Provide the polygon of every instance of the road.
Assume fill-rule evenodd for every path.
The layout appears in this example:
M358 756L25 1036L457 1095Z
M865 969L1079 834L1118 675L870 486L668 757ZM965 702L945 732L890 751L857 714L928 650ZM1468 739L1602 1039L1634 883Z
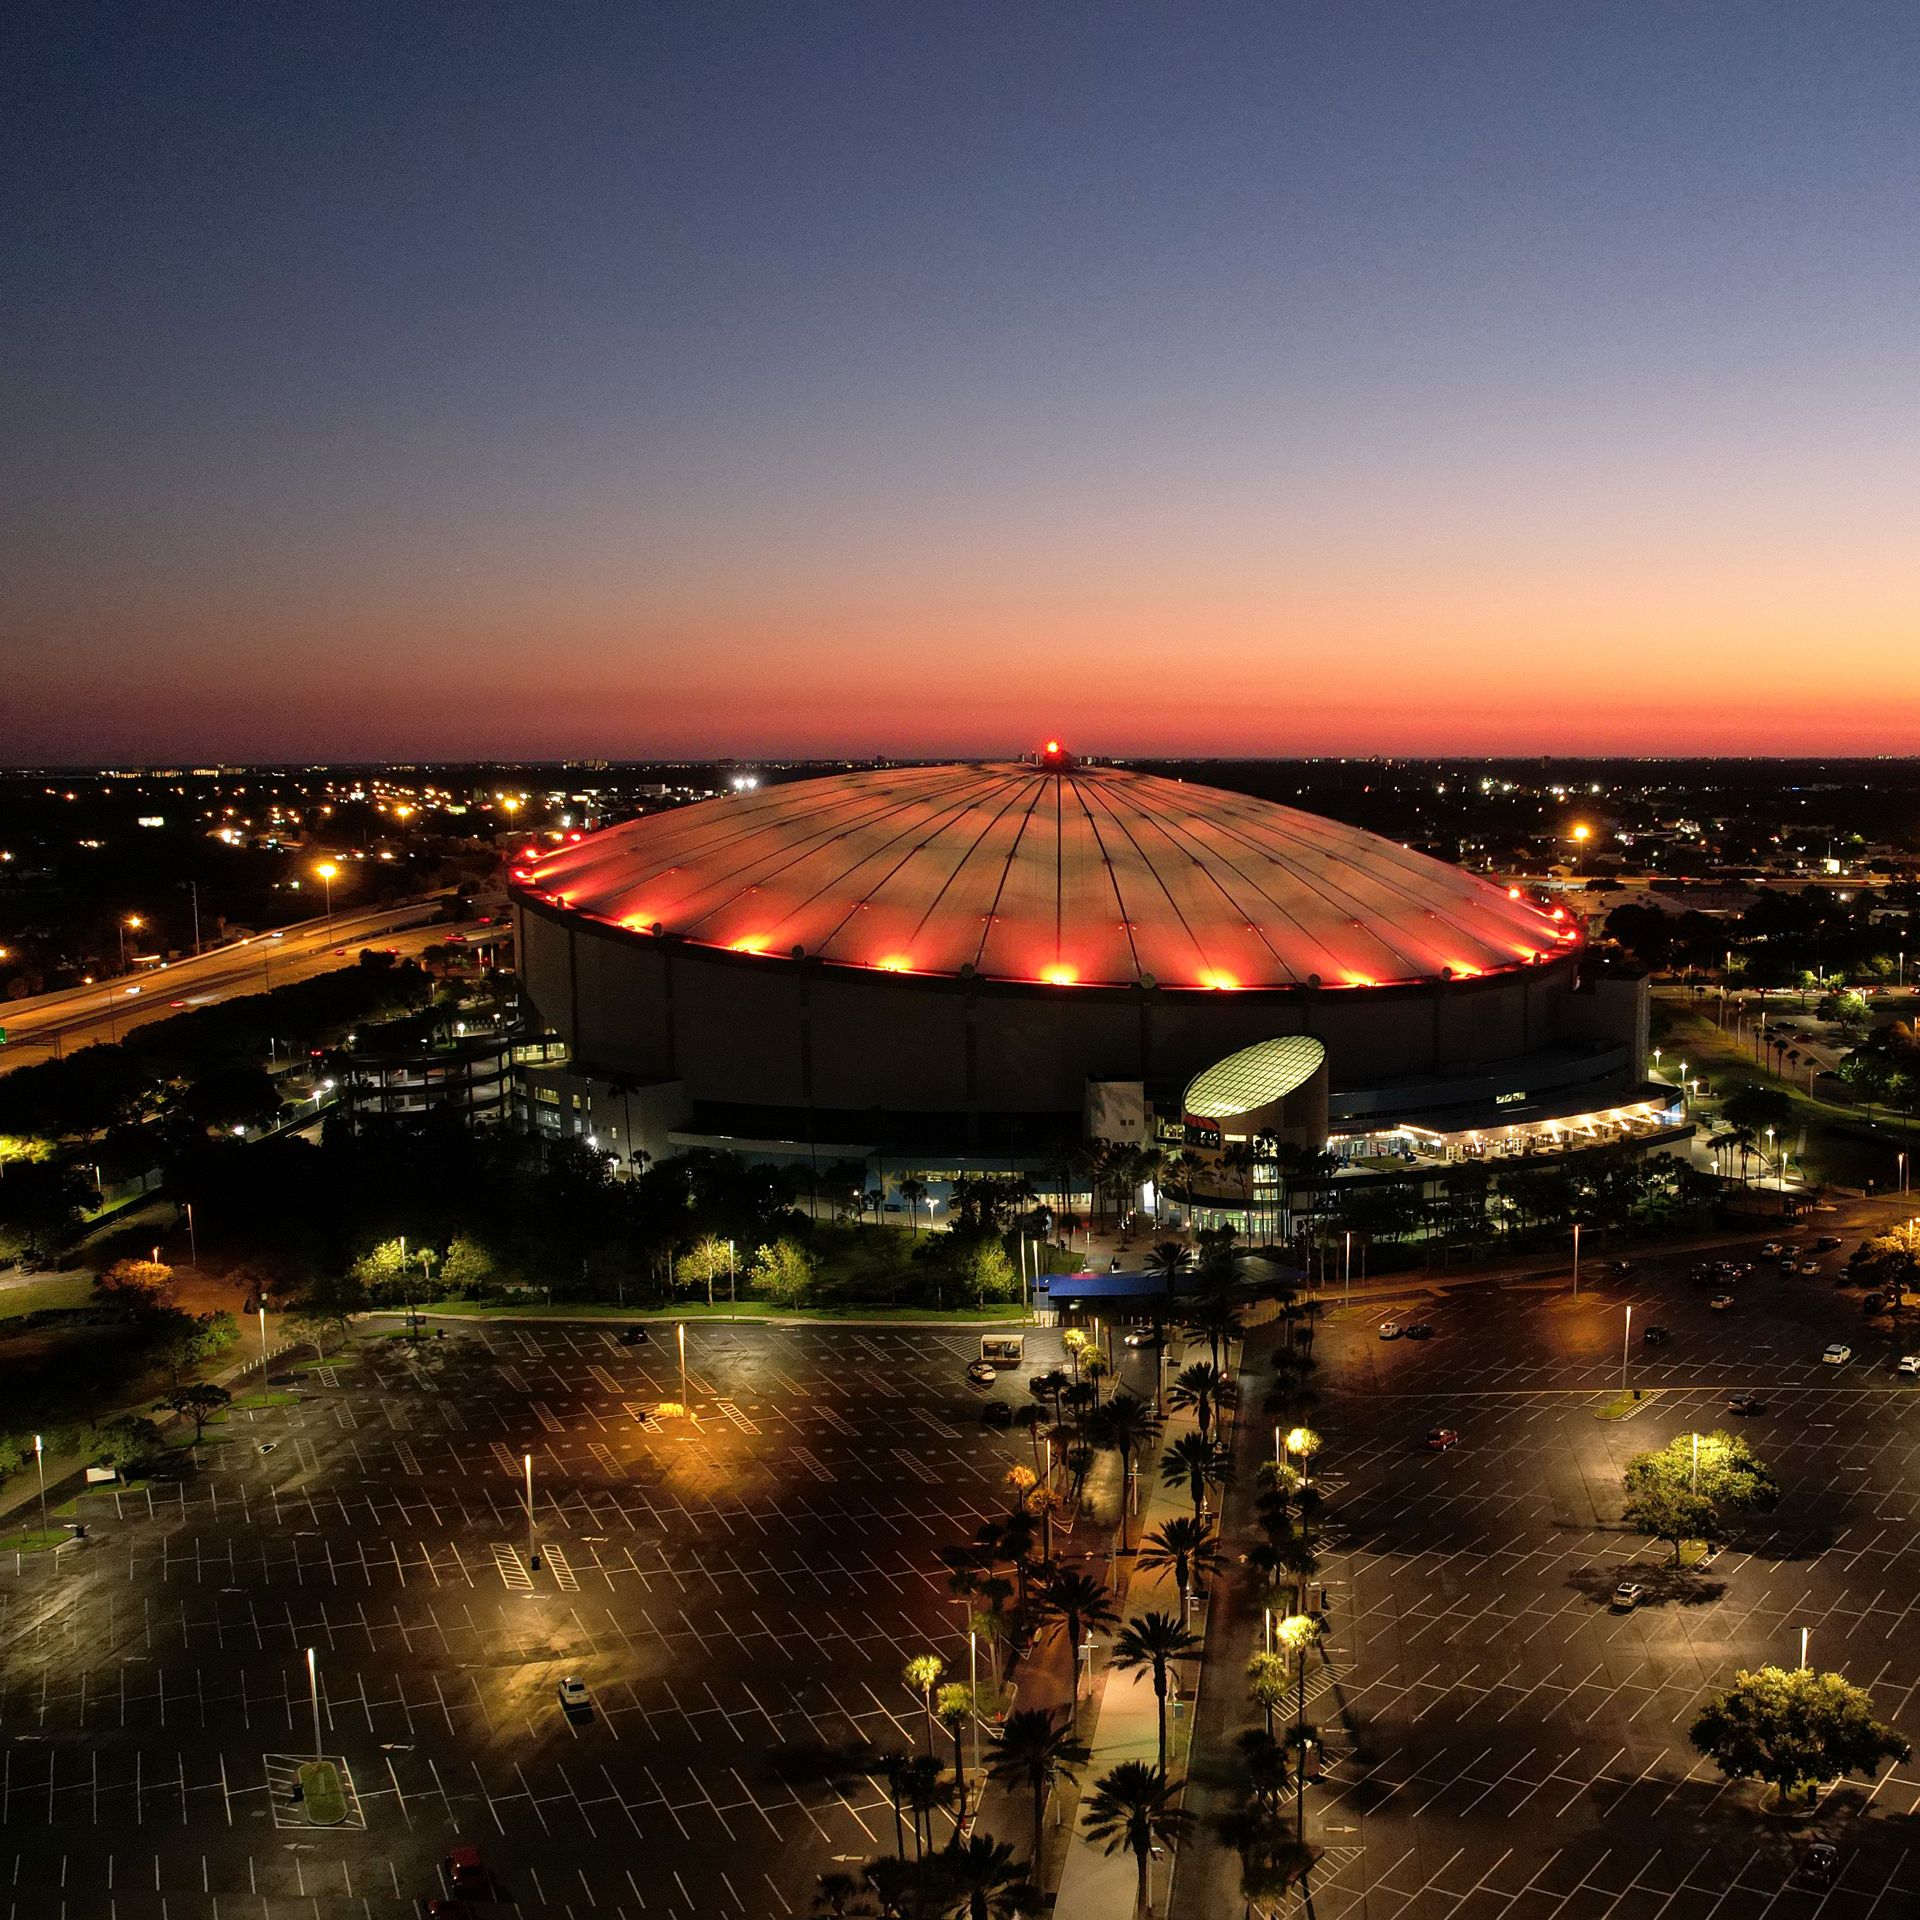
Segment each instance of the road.
M94 1042L118 1040L132 1028L181 1010L282 986L352 962L361 947L374 943L410 955L457 932L472 938L483 929L432 922L440 903L430 900L303 923L132 976L123 976L97 985L0 1005L0 1021L8 1040L0 1049L0 1073L57 1056Z
M1334 1756L1325 1784L1308 1793L1308 1835L1326 1850L1311 1889L1315 1920L1601 1920L1882 1919L1920 1904L1920 1763L1837 1788L1810 1827L1773 1826L1686 1741L1701 1704L1741 1667L1798 1661L1800 1629L1810 1628L1812 1661L1871 1688L1881 1715L1920 1739L1920 1648L1910 1630L1920 1599L1920 1388L1894 1375L1895 1338L1862 1317L1860 1292L1835 1288L1836 1251L1818 1279L1762 1268L1735 1285L1736 1307L1714 1312L1685 1255L1650 1258L1595 1287L1465 1287L1393 1317L1427 1321L1431 1340L1380 1340L1381 1308L1335 1311L1317 1340L1330 1638L1309 1676L1306 1712ZM1669 1572L1666 1550L1621 1526L1620 1470L1632 1454L1713 1428L1737 1428L1777 1474L1781 1505L1704 1572ZM1259 1632L1258 1602L1242 1573L1215 1601L1199 1775L1218 1799L1233 1734L1253 1720L1236 1677ZM1175 1912L1183 1920L1239 1911L1236 1862L1205 1840L1183 1864ZM1816 1836L1840 1847L1839 1883L1825 1893L1795 1883L1801 1851ZM1634 1308L1627 1377L1648 1395L1630 1419L1596 1417L1619 1388L1627 1307ZM1626 1614L1608 1607L1615 1584L1643 1581L1651 1599ZM1856 1210L1805 1230L1859 1237L1868 1217ZM1733 1392L1760 1393L1768 1413L1742 1420L1726 1408ZM1423 1438L1435 1426L1458 1430L1458 1447L1430 1453ZM1854 1347L1848 1365L1823 1366L1822 1347L1841 1338ZM1651 1320L1671 1336L1651 1348L1640 1337Z

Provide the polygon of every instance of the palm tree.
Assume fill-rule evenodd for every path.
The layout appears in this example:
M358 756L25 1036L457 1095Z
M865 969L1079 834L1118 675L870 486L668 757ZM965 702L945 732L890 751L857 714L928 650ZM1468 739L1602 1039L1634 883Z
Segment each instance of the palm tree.
M1162 1427L1160 1415L1146 1402L1128 1391L1116 1392L1096 1414L1089 1432L1099 1446L1122 1453L1123 1489L1121 1508L1121 1546L1126 1546L1126 1528L1137 1455L1153 1442Z
M1198 1658L1203 1642L1175 1615L1151 1611L1129 1620L1117 1635L1113 1649L1113 1665L1120 1670L1150 1669L1156 1698L1160 1774L1165 1775L1167 1760L1166 1708L1169 1678L1174 1662Z
M905 1770L911 1763L911 1755L896 1749L872 1750L866 1757L866 1770L879 1773L886 1781L895 1825L896 1853L904 1857L904 1844L901 1807Z
M1176 1515L1143 1541L1136 1559L1137 1568L1152 1571L1172 1568L1177 1593L1186 1594L1194 1578L1210 1573L1219 1566L1221 1556L1215 1543L1213 1523L1208 1520Z
M1070 1653L1077 1661L1080 1642L1085 1631L1113 1626L1118 1618L1110 1590L1104 1582L1082 1571L1057 1571L1040 1591L1039 1600L1045 1612L1062 1620Z
M955 1758L955 1776L961 1808L965 1811L967 1787L961 1735L963 1728L973 1716L974 1706L973 1689L967 1685L954 1683L939 1688L934 1715L950 1732L953 1742Z
M910 1659L903 1669L903 1679L908 1686L921 1694L926 1719L928 1753L933 1751L933 1690L944 1670L944 1663L936 1654L924 1653Z
M1176 1409L1192 1409L1201 1435L1209 1436L1215 1413L1230 1409L1238 1403L1237 1386L1212 1362L1199 1362L1184 1369L1176 1378L1168 1396L1169 1404Z
M1104 1842L1109 1855L1124 1848L1134 1853L1138 1871L1136 1912L1145 1911L1148 1903L1148 1863L1154 1845L1177 1845L1191 1829L1192 1816L1173 1803L1173 1788L1163 1775L1139 1760L1121 1763L1097 1781L1086 1805L1088 1838Z
M1224 1484L1228 1462L1227 1450L1219 1443L1198 1432L1190 1432L1180 1436L1161 1454L1162 1483L1169 1487L1187 1486L1196 1518L1201 1515L1207 1487Z
M917 1850L928 1851L932 1846L932 1819L934 1811L949 1800L950 1792L938 1759L929 1754L915 1757L903 1770L903 1784L908 1801L913 1811Z
M897 1190L908 1205L912 1237L917 1240L918 1222L917 1205L928 1196L928 1187L914 1175L898 1181Z
M937 1870L945 1912L963 1909L967 1920L1007 1920L1029 1909L1038 1897L1038 1890L1030 1884L1027 1867L1014 1862L1011 1846L978 1833L963 1844L956 1837L938 1858Z
M815 1914L839 1920L858 1914L872 1915L874 1909L866 1903L866 1896L854 1876L837 1870L819 1874L810 1907Z
M1221 1361L1221 1348L1225 1342L1241 1335L1244 1325L1240 1311L1224 1287L1214 1285L1192 1303L1183 1320L1188 1330L1207 1339L1212 1362L1217 1371Z
M1031 1795L1032 1831L1031 1859L1036 1873L1042 1858L1045 1799L1057 1781L1072 1781L1089 1756L1089 1749L1076 1740L1072 1725L1056 1725L1050 1711L1022 1708L1006 1718L995 1754L988 1764L989 1777L1008 1788L1024 1786Z

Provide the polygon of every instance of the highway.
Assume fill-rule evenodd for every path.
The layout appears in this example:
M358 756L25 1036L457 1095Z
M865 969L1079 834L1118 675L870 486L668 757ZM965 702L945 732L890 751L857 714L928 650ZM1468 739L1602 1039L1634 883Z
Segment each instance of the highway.
M407 958L455 933L475 938L491 929L432 920L440 901L429 899L299 923L192 957L100 983L0 1005L0 1026L8 1036L0 1051L0 1073L52 1058L92 1043L118 1040L134 1027L190 1008L286 985L355 961L364 946L392 947Z

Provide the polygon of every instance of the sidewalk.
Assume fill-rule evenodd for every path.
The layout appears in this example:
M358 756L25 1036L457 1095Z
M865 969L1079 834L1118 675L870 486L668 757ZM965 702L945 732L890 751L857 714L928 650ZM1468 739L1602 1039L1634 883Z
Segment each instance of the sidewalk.
M1103 1666L1095 1683L1092 1725L1082 1731L1092 1757L1082 1772L1082 1803L1095 1781L1126 1760L1158 1765L1158 1716L1151 1669L1121 1672L1109 1665ZM1110 1855L1087 1837L1077 1808L1074 1830L1068 1842L1053 1913L1055 1920L1121 1920L1135 1911L1137 1864L1125 1847ZM1128 1530L1134 1544L1167 1520L1191 1512L1184 1488L1167 1489L1159 1484L1158 1452L1196 1424L1190 1415L1171 1414L1157 1447L1140 1463L1141 1511ZM1202 1662L1177 1665L1170 1677L1168 1709L1168 1773L1177 1783L1183 1774ZM1150 1573L1132 1569L1118 1604L1122 1622L1151 1609L1181 1615L1185 1609L1170 1570ZM1171 1856L1154 1859L1149 1876L1149 1908L1165 1913L1174 1869ZM1205 1611L1191 1623L1198 1628Z

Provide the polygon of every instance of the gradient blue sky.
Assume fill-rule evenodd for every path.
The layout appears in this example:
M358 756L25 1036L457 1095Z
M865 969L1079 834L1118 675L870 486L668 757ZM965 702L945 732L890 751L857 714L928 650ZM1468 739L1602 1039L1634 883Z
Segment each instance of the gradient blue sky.
M1107 751L1916 749L1920 736L1920 5L1907 4L1009 5L420 5L24 5L0 29L6 379L0 386L0 754L88 758L1017 749L1047 730Z

